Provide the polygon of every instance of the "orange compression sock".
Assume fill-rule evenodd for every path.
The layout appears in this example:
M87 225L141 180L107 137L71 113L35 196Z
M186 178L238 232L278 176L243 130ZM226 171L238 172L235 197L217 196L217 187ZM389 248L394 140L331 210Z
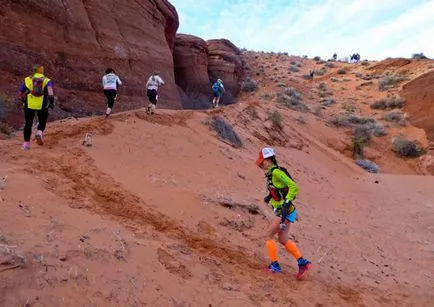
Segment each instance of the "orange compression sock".
M291 253L293 257L297 260L302 257L301 253L293 241L289 240L288 241L285 245L286 250L290 253Z
M278 251L276 242L273 240L267 240L266 243L266 247L269 255L272 262L274 262L278 260L277 254L277 250Z

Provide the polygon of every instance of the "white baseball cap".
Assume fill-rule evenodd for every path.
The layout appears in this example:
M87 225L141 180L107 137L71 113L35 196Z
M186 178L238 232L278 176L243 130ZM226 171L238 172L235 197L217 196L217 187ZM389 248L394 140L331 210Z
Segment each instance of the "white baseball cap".
M265 159L275 156L275 153L273 149L271 148L264 148L260 151L259 156L256 162L257 166L258 165L262 164Z

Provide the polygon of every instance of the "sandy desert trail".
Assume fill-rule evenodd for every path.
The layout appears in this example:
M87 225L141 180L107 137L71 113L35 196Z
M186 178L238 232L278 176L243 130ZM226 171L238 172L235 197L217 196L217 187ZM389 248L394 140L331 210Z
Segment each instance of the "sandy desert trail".
M295 281L296 262L280 247L279 254L285 273L280 275L267 274L263 269L268 263L262 236L270 209L261 203L264 192L263 174L254 164L259 149L264 145L260 121L243 117L245 104L237 104L224 110L203 112L181 111L162 111L154 117L147 117L142 110L119 114L107 121L100 118L67 120L51 123L47 130L46 145L24 152L20 149L21 134L0 143L0 177L8 176L0 192L0 306L430 306L434 297L434 242L434 201L433 176L368 174L294 125L286 129L291 144L286 147L275 147L281 164L292 170L301 190L297 205L302 219L291 230L304 255L315 262L315 269L307 281ZM214 113L227 119L241 136L244 146L238 149L221 142L204 123ZM82 147L81 141L87 132L93 133L93 147ZM258 106L259 118L264 117L265 111Z

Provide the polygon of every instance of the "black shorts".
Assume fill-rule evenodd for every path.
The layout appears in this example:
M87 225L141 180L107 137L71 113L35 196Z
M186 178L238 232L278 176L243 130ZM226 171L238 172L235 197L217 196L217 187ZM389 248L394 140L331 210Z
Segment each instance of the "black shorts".
M157 102L157 96L158 98L157 90L153 89L148 89L147 92L147 96L150 102L154 104L158 103Z
M107 104L108 108L113 108L117 95L117 91L113 89L108 89L110 90L104 90L104 93L107 99Z

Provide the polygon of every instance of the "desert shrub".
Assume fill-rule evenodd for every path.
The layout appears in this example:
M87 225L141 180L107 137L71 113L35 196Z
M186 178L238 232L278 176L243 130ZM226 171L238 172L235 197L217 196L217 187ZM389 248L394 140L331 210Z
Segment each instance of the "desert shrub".
M415 53L413 54L412 55L412 59L417 60L427 59L427 57L422 53Z
M327 62L323 60L320 60L316 62L316 64L321 65Z
M367 66L371 64L366 60L362 61L361 64L363 66Z
M279 87L285 87L286 85L284 83L280 82L276 85Z
M363 76L364 75L360 73L356 73L355 76L358 78L362 78Z
M378 173L380 170L379 166L375 163L369 160L363 159L359 159L355 160L355 162L356 164L368 172L373 173Z
M328 68L334 68L335 66L336 65L332 62L328 62L324 65Z
M301 99L301 97L300 93L293 89L289 87L283 89L283 93L289 96L292 96L298 99Z
M300 70L295 66L290 66L289 68L288 66L288 71L293 72L297 72Z
M302 64L301 63L297 63L296 65L298 68L302 67Z
M236 147L241 147L242 143L240 138L236 132L234 130L232 126L221 117L217 116L214 116L211 123L211 129L212 129L217 132L218 136L223 139L228 141Z
M406 120L404 114L400 111L396 110L394 111L386 112L384 115L384 119L387 121L399 124L399 125L404 126L406 125Z
M280 113L281 112L275 111L270 114L269 118L272 124L272 127L278 130L282 130L283 126L282 125L282 117Z
M10 125L5 122L11 112L13 112L16 107L11 100L7 99L6 97L0 96L0 133L5 134L9 136L13 133L13 129Z
M300 96L296 91L295 93L297 94L289 95L284 92L285 93L278 93L276 98L276 102L296 111L305 112L307 112L309 109L305 104L301 102L301 100Z
M304 115L300 115L295 118L295 119L298 123L302 124L306 124L306 117Z
M292 65L296 65L298 63L295 61L291 61L290 64Z
M346 74L347 72L348 71L344 68L341 68L337 70L337 73L340 74Z
M357 109L355 105L347 103L345 103L342 108L347 112L354 113Z
M321 116L322 111L323 107L324 106L318 105L316 106L315 106L314 110L314 114L317 116Z
M243 110L245 111L247 115L249 115L250 118L256 120L254 119L259 119L259 116L256 109L253 105L251 105L247 107Z
M13 132L13 128L8 124L0 121L0 134L4 134L8 136L10 136Z
M13 102L5 97L4 96L0 96L0 121L3 120L5 120L8 116L14 109L15 108Z
M327 107L336 103L335 99L331 98L329 98L325 99L322 103L322 105Z
M373 123L376 122L375 119L366 117L360 117L350 112L341 112L343 113L333 115L329 118L327 122L332 125L336 127L350 127L354 125L361 124Z
M328 118L327 123L328 123L333 126L338 127L351 127L352 125L347 116L341 115L332 115L332 116Z
M403 107L405 103L405 99L404 99L401 97L393 97L389 98L384 98L374 102L370 107L373 109L386 109L401 108Z
M241 90L245 92L253 92L257 90L258 88L258 87L257 83L253 80L249 78L245 80L244 80L241 85Z
M392 150L398 154L399 156L406 157L417 157L423 154L424 150L419 147L416 143L408 139L404 136L400 136L396 138L395 138L392 143Z
M312 80L312 76L309 74L304 74L302 77L303 79L308 80Z
M382 123L375 121L372 122L370 121L368 122L366 122L362 125L364 125L370 130L373 135L378 137L386 135L385 129Z
M318 61L322 60L321 59L321 57L319 56L315 56L313 59L313 60Z
M316 70L315 73L316 75L320 76L324 75L327 71L327 69L323 67L324 68L319 69L321 70Z
M378 82L378 89L381 91L383 91L403 81L404 81L409 79L405 76L389 75L381 78Z
M338 82L339 80L339 79L335 77L332 77L329 79L333 82Z
M269 100L274 96L268 93L263 93L265 94L261 94L259 98L260 100L264 100L267 101Z
M327 90L327 86L325 82L321 82L319 85L319 90L322 91L326 91Z
M372 131L368 125L364 124L359 124L355 125L352 132L352 136L354 141L360 143L366 143L370 141L372 137Z

